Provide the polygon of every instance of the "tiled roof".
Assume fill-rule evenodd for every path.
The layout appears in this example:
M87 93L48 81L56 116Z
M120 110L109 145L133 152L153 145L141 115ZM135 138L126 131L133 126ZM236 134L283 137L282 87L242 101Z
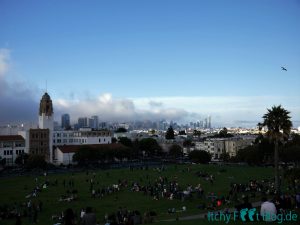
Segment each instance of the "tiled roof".
M0 135L0 141L25 141L25 139L20 135Z

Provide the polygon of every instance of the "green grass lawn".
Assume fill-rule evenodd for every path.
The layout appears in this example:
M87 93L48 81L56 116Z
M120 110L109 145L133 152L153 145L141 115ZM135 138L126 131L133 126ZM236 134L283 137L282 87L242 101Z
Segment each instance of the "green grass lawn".
M166 200L168 199L153 200L150 196L146 196L141 192L132 192L130 189L132 182L137 182L146 184L149 182L153 183L160 176L166 176L170 180L177 179L180 186L184 188L189 184L194 186L200 183L204 189L205 193L210 192L227 195L229 188L231 182L245 183L252 179L260 179L271 178L273 173L271 168L264 168L240 166L195 165L168 165L164 171L160 172L151 168L147 170L142 170L136 169L133 171L126 169L102 170L90 171L88 176L84 173L52 174L45 177L42 175L38 177L38 182L42 183L47 179L53 184L56 178L58 181L58 186L51 185L40 193L37 198L32 198L32 202L40 200L43 202L43 211L38 214L38 224L54 224L51 218L52 215L59 213L70 207L79 214L81 208L89 206L93 207L99 221L103 224L105 213L109 214L117 211L119 207L125 207L129 210L139 210L142 214L146 211L153 210L159 215L156 218L157 224L167 225L172 224L206 224L209 222L203 219L201 220L162 222L164 219L175 218L175 215L169 215L166 211L170 208L175 208L179 211L184 205L188 209L183 213L176 213L179 217L198 214L205 211L201 211L196 207L203 201L196 198L184 201L178 200ZM0 206L6 204L10 205L27 201L26 197L35 186L35 176L24 176L18 177L0 178L0 191L1 195L0 202ZM96 173L94 185L95 189L118 183L118 180L128 179L128 188L123 188L119 192L99 198L93 199L90 193L90 183L85 181L93 177L93 172ZM59 197L67 192L63 185L63 180L66 180L67 185L70 179L74 180L75 185L74 189L78 189L78 200L70 202L58 202ZM215 175L215 180L213 184L195 175L197 171L206 172ZM0 222L1 225L15 224L15 220L5 220ZM22 218L22 224L31 224L27 218ZM227 172L219 172L223 168ZM186 171L189 166L189 172Z

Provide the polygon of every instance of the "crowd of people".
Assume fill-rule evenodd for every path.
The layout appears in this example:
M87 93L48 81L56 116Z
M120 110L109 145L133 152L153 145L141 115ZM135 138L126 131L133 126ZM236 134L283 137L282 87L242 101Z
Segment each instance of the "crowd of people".
M257 202L257 197L274 196L272 200L268 202L265 198L261 199L269 206L273 204L277 213L283 213L296 208L300 208L300 194L284 194L278 195L275 191L274 184L274 180L270 179L256 180L252 179L245 183L231 183L228 192L223 194L211 192L208 187L213 187L214 183L216 179L214 174L200 171L193 174L200 178L200 182L196 185L186 184L184 185L179 183L177 173L167 177L163 172L167 170L164 166L152 169L156 172L157 178L150 177L148 172L143 175L132 180L127 178L119 179L115 182L109 185L99 182L99 176L94 172L86 172L86 176L80 184L85 184L91 199L102 198L114 194L117 205L117 193L121 191L128 190L142 193L155 201L163 200L175 200L183 202L189 200L196 200L198 209L213 211L223 208L235 203L237 211L246 208L252 208L251 199ZM0 206L0 219L16 219L16 225L22 225L22 218L27 218L32 223L38 223L39 214L42 213L44 207L43 202L39 199L41 193L57 186L63 187L64 194L61 194L57 200L60 202L69 202L79 200L79 186L75 184L75 178L73 172L68 179L59 180L57 179L50 181L46 173L43 178L35 178L30 189L24 186L26 193L24 202ZM157 214L152 211L147 211L142 213L138 210L129 210L125 207L120 207L116 212L107 214L97 220L95 211L90 206L77 212L70 208L51 216L53 224L62 224L71 225L75 224L92 225L100 224L111 225L133 225L152 222ZM178 209L172 208L167 209L167 213L172 214L172 213L183 212L187 210L186 205ZM190 168L176 172L191 173ZM148 168L144 167L139 169L148 171ZM242 203L239 196L246 195L242 199ZM130 168L131 172L138 168ZM106 177L110 176L109 172L106 172ZM263 204L260 208L266 208ZM206 185L201 185L202 181ZM207 187L205 191L203 186ZM207 186L206 183L212 184Z
M109 225L133 225L153 223L155 215L157 214L153 211L147 211L143 214L137 210L130 211L125 207L119 207L117 211L113 213L104 215L105 218L97 219L96 214L91 207L86 207L86 209L81 209L80 213L75 212L73 209L69 208L62 212L59 216L55 216L53 219L55 225L79 225L77 224L84 225L98 225L102 224Z
M154 200L158 200L162 198L171 200L175 199L179 200L184 201L187 199L191 199L193 198L193 194L195 193L197 197L201 198L202 195L203 197L204 191L201 185L202 184L195 185L197 186L189 185L188 185L184 188L181 187L178 182L176 177L170 180L165 176L160 176L155 180L154 184L149 181L147 185L140 184L139 182L133 182L131 186L131 191L136 192L143 192L145 196L146 195L147 195L151 196Z

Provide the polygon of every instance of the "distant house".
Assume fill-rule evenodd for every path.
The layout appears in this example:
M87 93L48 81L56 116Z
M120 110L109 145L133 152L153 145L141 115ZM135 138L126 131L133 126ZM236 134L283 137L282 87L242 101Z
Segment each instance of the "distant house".
M238 151L239 150L251 145L255 139L255 138L256 137L253 136L249 137L243 137L219 138L211 138L201 142L196 142L195 145L195 149L198 150L203 150L209 152L212 156L212 160L219 160L222 153L227 153L232 157L236 156L236 155Z
M110 144L112 141L112 135L110 131L106 130L93 130L90 128L83 128L78 131L69 130L59 131L54 131L53 134L53 145L57 146L68 145L79 145L86 144L84 145L103 144Z
M114 149L124 145L118 144L100 144L102 145L96 144L92 144L94 145L67 145L57 146L55 149L55 155L56 157L54 161L56 165L64 164L62 165L74 164L73 159L74 154L82 147L84 146L93 148L106 147L110 148L113 152L114 150Z
M63 146L57 146L55 149L55 157L56 155L55 163L58 164L68 165L69 164L73 164L73 157L76 152L79 148L81 146L75 145L65 145Z

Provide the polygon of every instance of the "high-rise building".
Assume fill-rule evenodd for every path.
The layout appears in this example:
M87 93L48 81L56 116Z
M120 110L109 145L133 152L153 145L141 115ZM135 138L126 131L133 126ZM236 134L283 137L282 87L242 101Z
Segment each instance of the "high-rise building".
M90 127L93 129L97 129L95 130L99 129L99 121L98 116L94 115L96 116L93 116L91 117L92 121L92 123Z
M107 128L107 123L105 122L101 122L100 124L100 128L103 129Z
M78 128L83 128L88 127L88 118L86 117L81 117L79 118L78 119Z
M71 128L70 127L70 115L68 114L63 114L61 118L61 127L65 129Z
M206 117L204 120L204 129L207 129L208 127L208 119Z
M208 119L208 128L211 129L211 116L209 114Z
M50 97L47 92L42 96L42 99L40 100L39 117L39 128L44 129L49 129L53 130L53 110L52 101Z

